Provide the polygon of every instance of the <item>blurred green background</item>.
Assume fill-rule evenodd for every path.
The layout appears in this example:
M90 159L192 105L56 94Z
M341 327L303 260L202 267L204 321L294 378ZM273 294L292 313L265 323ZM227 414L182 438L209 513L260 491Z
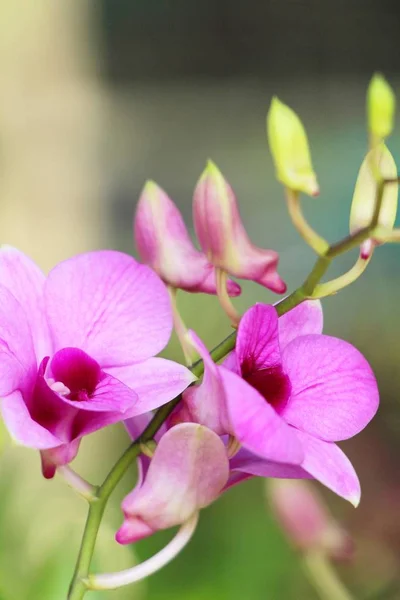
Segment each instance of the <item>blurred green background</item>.
M180 206L191 229L191 194L208 157L216 162L237 193L245 224L255 243L280 251L280 273L291 291L301 283L312 267L313 255L294 230L287 216L281 188L276 182L265 138L265 115L273 93L298 111L306 125L322 192L319 199L304 198L304 211L314 227L333 242L346 235L354 180L366 149L364 104L367 84L373 71L382 69L399 95L400 89L399 44L400 7L396 1L224 0L118 0L57 2L40 0L22 9L12 0L0 3L0 234L2 242L21 247L48 270L58 260L87 249L113 247L133 254L132 213L145 179L154 178ZM400 598L400 481L399 474L400 374L399 247L380 247L362 280L324 303L326 332L350 340L368 357L378 378L383 405L374 423L355 439L342 444L360 475L364 495L358 510L322 491L333 511L355 538L357 550L354 562L339 566L339 573L358 599ZM92 593L89 598L164 600L312 600L317 597L305 579L299 561L267 509L264 481L252 480L234 489L202 513L199 528L187 549L169 566L140 585L108 593ZM4 433L0 469L0 600L63 600L71 576L86 513L86 506L59 480L48 482L41 479L39 457L29 450L13 447ZM110 501L95 560L95 570L121 569L150 555L172 536L164 531L132 548L119 548L112 538L121 521L120 500L135 482L134 468ZM100 482L129 440L121 425L86 439L74 467L93 482ZM229 325L213 297L180 294L179 303L186 322L198 332L210 348L229 332ZM255 301L274 302L277 296L246 282L236 306L243 311ZM350 266L356 255L340 258L330 270L333 277ZM400 160L399 127L388 144L396 159ZM180 350L173 338L165 355L181 360Z

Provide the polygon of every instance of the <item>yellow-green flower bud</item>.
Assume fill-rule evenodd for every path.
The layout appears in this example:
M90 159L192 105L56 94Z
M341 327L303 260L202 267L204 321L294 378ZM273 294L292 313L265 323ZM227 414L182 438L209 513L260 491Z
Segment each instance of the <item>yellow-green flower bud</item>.
M385 138L390 135L393 129L394 121L395 106L396 102L394 93L391 87L382 75L376 73L371 80L368 88L367 97L367 109L368 129L371 139L371 144L374 145Z
M292 190L303 192L313 197L319 194L319 186L312 165L307 136L303 125L296 113L274 96L267 117L267 135L276 171L276 176L281 183Z

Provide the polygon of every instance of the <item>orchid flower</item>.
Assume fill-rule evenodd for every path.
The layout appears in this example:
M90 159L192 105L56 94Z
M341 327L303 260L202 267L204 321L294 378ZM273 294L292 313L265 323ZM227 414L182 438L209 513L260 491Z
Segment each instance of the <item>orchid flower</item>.
M40 450L44 477L52 478L58 465L65 465L75 458L82 437L105 426L148 411L162 405L181 392L193 381L193 375L182 365L160 358L152 358L167 344L172 328L171 310L167 290L156 274L127 255L112 251L101 251L78 255L57 265L46 278L37 266L20 251L4 246L0 251L0 379L1 410L5 424L13 438L21 444Z
M236 348L221 367L215 365L194 333L190 334L205 363L206 372L202 384L185 391L181 420L191 420L212 428L220 435L225 433L235 437L243 447L231 460L231 471L266 477L301 478L315 478L357 506L360 496L359 482L350 462L335 442L347 439L359 433L373 417L378 407L379 398L375 378L365 358L350 343L322 334L322 312L319 302L311 301L302 304L279 319L274 307L257 303L245 313L239 325ZM179 411L174 417L174 423L179 422Z

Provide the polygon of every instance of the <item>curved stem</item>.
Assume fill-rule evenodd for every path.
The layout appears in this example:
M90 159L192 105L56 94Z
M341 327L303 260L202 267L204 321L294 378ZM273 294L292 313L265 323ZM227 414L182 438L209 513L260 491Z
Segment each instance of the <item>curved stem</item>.
M67 465L65 466L61 466L57 468L57 472L61 475L69 486L73 489L81 496L89 502L93 501L96 497L97 487L91 484L83 478L71 468Z
M90 590L104 590L117 588L137 582L151 575L159 570L166 565L178 555L191 539L196 528L198 521L199 513L195 513L191 518L182 525L173 539L161 551L142 563L131 568L119 572L90 575L86 583L86 587Z
M317 233L309 224L304 217L301 208L299 193L286 187L286 195L289 214L294 225L302 237L311 248L319 255L325 254L329 247L328 242Z
M170 298L172 310L173 320L174 329L177 336L183 352L186 364L190 366L193 362L195 355L193 351L186 341L185 336L187 328L182 318L177 305L177 289L170 286L167 286Z
M322 298L336 293L340 290L354 282L360 277L367 267L372 256L372 252L367 259L360 255L351 269L342 275L325 283L317 284L312 295L313 298Z
M240 316L233 304L229 296L227 288L227 273L223 270L219 268L215 268L217 295L220 303L224 311L227 315L231 321L233 327L237 327L240 320Z
M312 583L322 600L352 600L352 596L338 577L331 564L323 553L317 551L311 552L311 551L304 556L303 563L310 582Z

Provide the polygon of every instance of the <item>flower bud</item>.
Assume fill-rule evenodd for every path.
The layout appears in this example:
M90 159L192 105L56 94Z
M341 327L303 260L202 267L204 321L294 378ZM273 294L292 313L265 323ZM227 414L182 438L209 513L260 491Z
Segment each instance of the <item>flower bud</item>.
M172 428L162 436L147 471L134 489L124 500L122 504L125 519L116 536L117 541L122 544L131 543L148 536L156 531L184 523L200 510L213 502L219 496L228 480L229 474L229 464L224 443L215 433L203 426L192 423L183 423Z
M370 82L367 93L367 109L368 129L373 145L390 135L393 129L394 122L395 102L395 96L392 89L383 76L379 74L375 74Z
M195 188L193 204L194 224L196 233L202 249L214 266L223 271L235 277L255 281L275 292L282 293L286 290L286 286L276 271L279 258L277 253L272 250L265 250L254 246L248 237L241 219L235 195L232 189L218 168L213 162L209 161Z
M319 188L314 170L313 170L307 136L303 125L296 113L274 96L267 117L267 134L272 156L275 166L277 179L285 186L292 190L306 193L311 196L318 196Z
M375 211L378 189L384 179L396 180L397 176L397 170L395 162L388 148L383 143L370 151L365 158L360 168L354 191L350 216L350 232L353 233L370 225ZM398 201L398 183L394 181L384 186L381 208L379 213L378 224L385 229L391 230L395 223ZM373 248L380 240L367 240L362 246L362 252L363 258L367 258ZM375 177L375 169L380 178Z
M143 261L156 271L165 283L175 288L180 288L190 292L216 293L215 270L203 253L198 251L194 246L190 238L183 219L177 207L164 191L154 182L148 181L144 187L138 203L134 223L134 234L139 255ZM228 284L228 294L235 296L240 294L240 286L231 280Z
M312 487L311 483L301 480L272 479L268 481L267 493L273 511L279 523L294 546L301 551L318 550L335 559L340 560L348 559L352 556L353 544L348 534L334 521L322 499Z

